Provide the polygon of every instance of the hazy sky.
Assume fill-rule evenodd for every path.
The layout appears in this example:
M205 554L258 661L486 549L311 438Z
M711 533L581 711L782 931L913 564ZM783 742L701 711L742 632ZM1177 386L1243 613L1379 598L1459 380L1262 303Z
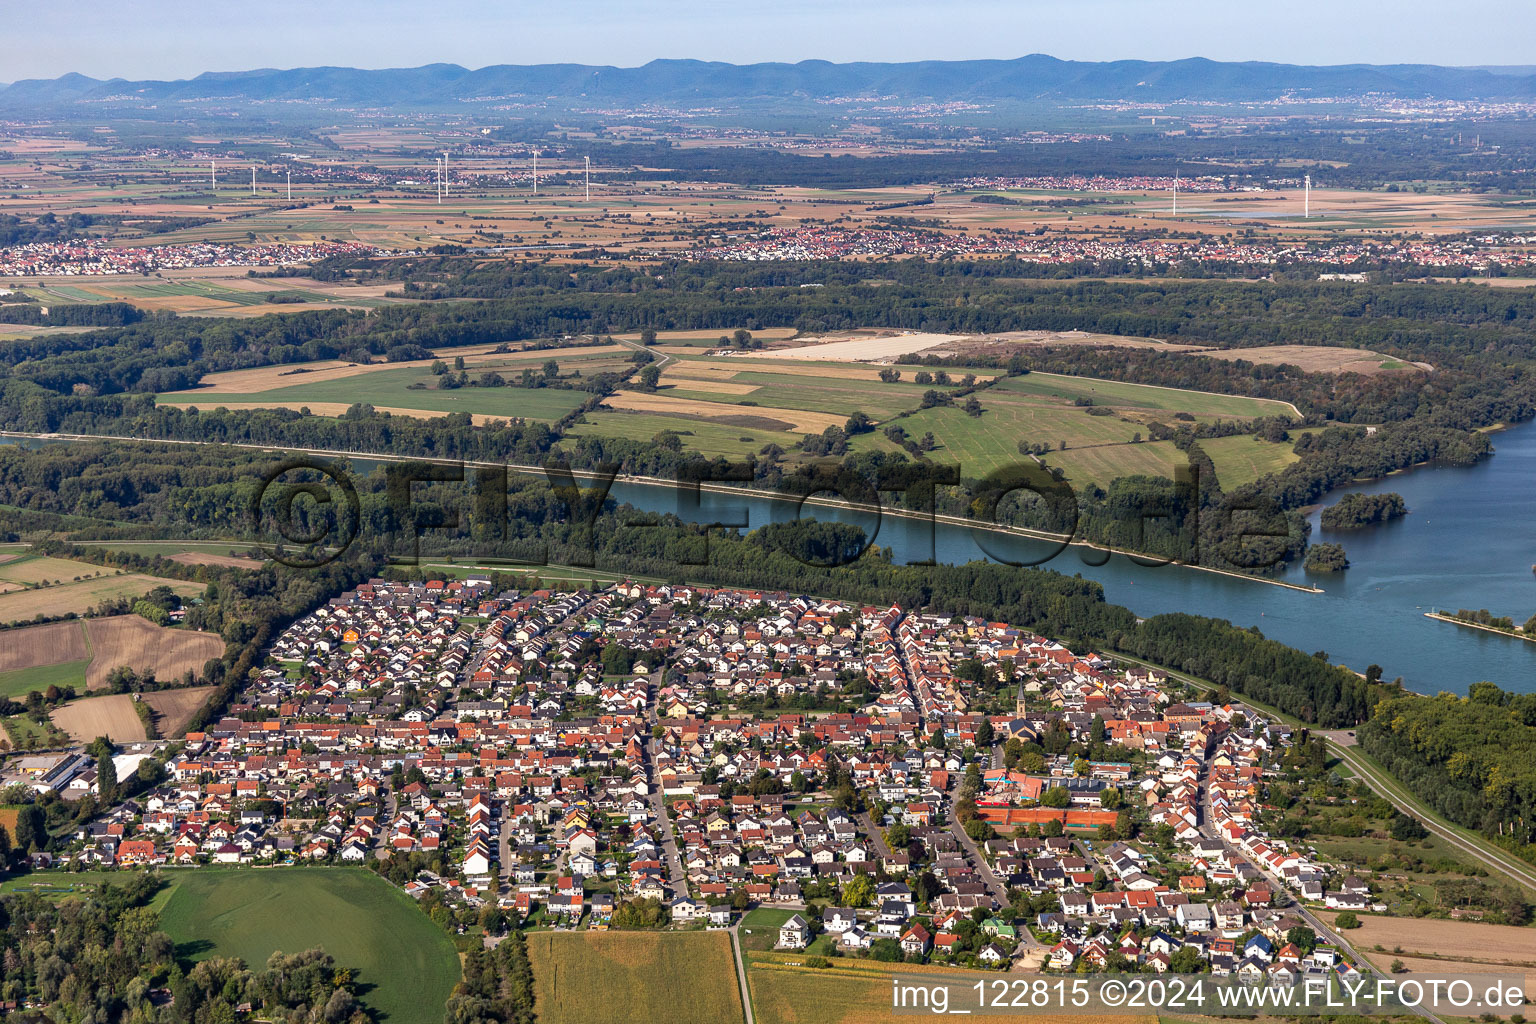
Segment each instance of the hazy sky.
M564 62L633 66L658 58L685 57L743 63L762 61L1011 58L1037 51L1072 59L1170 59L1190 56L1319 64L1345 63L1536 64L1536 5L1527 0L1297 0L1269 4L1248 0L808 0L595 0L507 0L498 4L481 0L252 0L47 0L41 4L0 0L0 80L56 76L73 70L96 77L179 79L205 71L329 64L377 68L448 62L471 66Z

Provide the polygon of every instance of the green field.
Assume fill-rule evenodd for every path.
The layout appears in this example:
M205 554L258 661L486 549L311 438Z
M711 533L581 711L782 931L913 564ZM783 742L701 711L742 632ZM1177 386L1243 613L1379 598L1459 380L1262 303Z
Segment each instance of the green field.
M33 691L45 691L50 685L75 687L77 691L83 692L90 659L15 670L0 673L0 698L18 699Z
M1073 484L1106 486L1114 477L1143 473L1165 477L1186 460L1167 442L1146 442L1152 421L1175 426L1174 413L1183 413L1197 422L1291 414L1289 406L1266 400L1142 386L1110 381L1035 373L1003 379L977 393L983 415L974 418L957 406L928 408L893 420L884 426L900 426L914 441L932 432L936 446L930 454L935 461L959 464L964 478L980 478L999 468L1018 464L1023 457L1017 449L1021 441L1050 448L1046 464L1063 469ZM883 429L856 437L850 445L856 451L898 451ZM1232 445L1230 462L1239 460L1240 445ZM1098 414L1075 402L1090 399Z
M39 615L51 617L73 612L80 614L91 610L104 601L125 598L139 598L162 584L184 598L201 595L204 591L204 585L132 573L105 575L62 584L0 593L0 623L30 621Z
M1254 436L1234 436L1201 440L1199 444L1215 466L1219 482L1224 491L1230 491L1237 487L1283 469L1299 460L1290 443L1271 443Z
M296 407L311 403L369 404L381 408L405 408L447 413L458 412L554 422L582 404L590 395L584 391L564 389L480 388L437 389L431 371L417 367L366 372L353 377L290 386L254 393L233 393L212 390L157 396L177 402L190 402L209 409L228 403L257 403ZM417 389L411 388L412 383L426 385Z
M0 723L14 748L23 749L65 745L69 743L69 737L50 722L39 724L25 715L18 715L0 719Z
M740 930L740 940L743 950L764 951L773 949L778 939L778 929L798 911L787 909L762 907L751 911L742 919Z
M802 434L797 432L768 430L715 423L706 420L680 416L612 410L601 410L584 414L585 422L576 424L565 431L565 435L574 438L591 436L649 441L664 430L677 432L685 449L699 452L708 457L742 458L756 453L767 444L774 443L786 448L800 441ZM722 408L722 414L747 411Z
M178 954L196 960L216 956L237 956L252 965L262 965L273 951L295 952L321 947L341 966L350 967L363 989L361 998L387 1024L441 1024L445 1003L460 975L457 955L447 936L400 891L377 876L360 869L336 867L295 867L262 869L203 868L165 873L175 887L161 915L161 926L178 944Z
M534 973L535 1004L540 1024L630 1024L634 1022L685 1022L689 1024L741 1024L743 1013L728 933L722 932L536 932L528 935L528 950Z
M31 585L43 582L71 582L77 579L110 574L115 571L97 565L66 559L35 555L25 556L0 564L0 582Z
M1188 464L1187 457L1168 441L1080 448L1051 452L1044 457L1047 467L1061 467L1070 483L1081 487L1091 483L1105 488L1116 477L1139 475L1171 478L1177 467Z
M117 552L141 555L146 557L169 556L182 553L197 553L220 556L247 557L253 544L236 540L226 541L186 541L174 540L152 541L82 540L73 542L83 547L98 547Z

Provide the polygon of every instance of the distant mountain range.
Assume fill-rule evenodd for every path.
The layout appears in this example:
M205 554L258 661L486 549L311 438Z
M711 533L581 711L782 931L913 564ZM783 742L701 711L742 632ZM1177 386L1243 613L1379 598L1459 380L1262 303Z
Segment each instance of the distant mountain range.
M691 60L658 60L636 68L566 64L524 66L502 65L472 70L449 64L379 70L330 67L209 73L178 81L97 80L77 73L50 80L22 80L0 89L0 112L19 113L81 106L97 110L172 105L180 109L294 102L337 107L404 110L479 107L507 102L619 101L634 103L727 105L776 100L816 101L842 97L891 97L902 101L1055 102L1134 100L1256 101L1287 95L1338 97L1380 92L1406 98L1475 99L1536 99L1536 72L1529 68L1457 68L1428 65L1358 65L1312 66L1211 60L1080 62L1036 54L1013 60L930 61L907 63L833 63L822 61L741 65Z

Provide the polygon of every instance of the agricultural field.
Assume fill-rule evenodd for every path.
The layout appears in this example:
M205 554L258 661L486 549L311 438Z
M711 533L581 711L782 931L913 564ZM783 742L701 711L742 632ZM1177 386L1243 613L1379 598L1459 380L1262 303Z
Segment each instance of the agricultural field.
M1410 919L1363 914L1357 915L1362 927L1343 932L1351 945L1362 952L1369 952L1379 945L1389 954L1397 951L1434 957L1447 956L1458 960L1486 964L1536 967L1536 929L1530 928L1431 918ZM1335 914L1325 910L1320 916L1331 924Z
M1300 459L1293 450L1293 443L1272 443L1253 436L1232 436L1200 440L1199 445L1211 460L1216 469L1218 480L1223 490L1227 491L1282 470Z
M19 552L19 556L0 562L0 624L29 621L38 616L53 617L71 612L85 613L105 600L141 596L159 585L167 585L183 597L195 596L203 591L202 585L118 571L87 563Z
M535 1003L540 1024L628 1024L633 1021L679 1021L680 1000L686 1000L688 1024L739 1024L744 1018L728 933L722 932L536 932L528 935L528 951L534 974Z
M364 990L361 998L385 1024L441 1024L444 1005L460 975L457 957L449 938L400 891L366 870L340 867L299 867L256 869L203 868L162 872L174 887L161 914L161 926L177 943L179 955L195 960L216 956L237 956L253 965L263 964L273 951L292 953L319 947L352 971Z
M155 715L157 728L161 736L171 738L183 736L189 721L205 702L214 687L204 686L155 691L143 694L143 701L149 705Z
M187 314L290 312L321 307L354 306L366 308L381 303L363 298L340 299L309 289L302 289L265 280L240 278L224 281L190 278L175 280L124 275L87 282L76 280L64 285L41 278L26 290L45 306L123 301L148 311L164 311Z
M1048 467L1061 468L1071 484L1081 487L1092 485L1107 487L1115 478L1136 475L1171 478L1179 467L1187 464L1187 457L1170 441L1100 446L1090 446L1048 453L1044 458Z
M1253 363L1271 365L1288 364L1297 366L1308 373L1338 373L1349 372L1369 375L1397 371L1417 371L1428 367L1403 362L1382 354L1362 349L1304 345L1275 345L1245 348L1203 350L1200 354L1223 360L1241 360Z
M698 418L600 410L583 414L583 420L565 431L565 436L576 438L590 436L649 441L665 431L676 433L685 449L699 452L710 458L718 456L739 460L756 453L770 443L786 447L799 441L801 435L788 432L729 425Z
M64 584L88 578L111 574L113 570L87 563L39 555L23 555L0 564L0 582L26 587L44 583L52 585Z
M190 565L204 565L256 569L264 563L248 556L249 545L234 541L226 542L168 541L77 541L82 546L100 547L112 551L151 557L165 557L172 561Z
M5 644L0 644L0 674L8 675L37 668L44 668L63 662L89 660L90 652L82 624L78 621L67 621L29 627L5 633Z
M761 1024L888 1024L893 1018L891 977L915 973L925 978L952 977L952 992L973 985L980 979L1000 977L995 974L939 966L884 963L865 960L830 959L828 968L806 968L804 953L750 953L748 979L756 1020ZM1155 1024L1157 1018L1147 1015L1088 1017L1098 1024ZM1017 1015L969 1013L963 1019L988 1024L1019 1020Z
M93 657L87 681L90 688L95 689L105 685L108 674L116 667L129 666L140 674L152 673L161 681L174 681L188 671L199 672L207 661L222 654L225 646L223 639L215 634L176 628L159 627L135 614L87 620L85 626Z
M147 738L143 724L135 709L132 694L114 694L77 699L54 709L50 715L53 725L69 735L74 742L87 743L101 736L108 736L114 743L141 742Z
M309 408L318 415L336 415L359 402L398 414L426 418L454 413L469 413L479 421L519 418L552 423L578 407L591 396L585 391L566 388L478 387L438 388L441 379L430 371L435 358L397 363L351 364L332 361L289 367L271 367L210 375L199 389L157 395L159 404L205 408ZM632 349L617 345L492 354L482 347L463 357L471 382L493 371L512 382L527 370L539 376L546 362L556 360L562 376L585 376L631 369ZM439 357L451 366L456 353L447 349Z
M915 440L931 432L936 446L929 455L937 461L959 464L963 477L981 478L995 469L1020 463L1019 441L1048 448L1045 465L1061 468L1075 486L1106 485L1116 477L1135 474L1167 476L1188 460L1169 442L1147 442L1149 422L1157 421L1172 425L1178 412L1198 422L1293 414L1289 405L1267 400L1143 386L1093 379L1036 373L1003 379L976 393L983 412L975 418L956 405L922 409L892 421ZM852 450L899 450L878 428L851 441Z
M46 690L49 685L72 686L79 692L103 687L111 670L125 665L141 674L152 673L160 680L173 681L189 670L199 672L205 663L223 652L225 642L217 635L155 625L136 615L123 615L103 618L73 620L18 628L4 632L5 643L0 646L0 696L18 698L33 690Z
M1159 414L1185 412L1199 421L1227 419L1249 419L1268 416L1299 418L1297 411L1288 403L1267 399L1228 395L1098 379L1037 372L1005 379L997 384L998 389L1018 394L1072 400L1083 399L1114 408L1117 412L1138 414L1153 418Z
M78 692L84 691L87 671L91 662L87 660L72 660L0 673L0 699L20 700L33 691L44 692L51 686L74 688Z

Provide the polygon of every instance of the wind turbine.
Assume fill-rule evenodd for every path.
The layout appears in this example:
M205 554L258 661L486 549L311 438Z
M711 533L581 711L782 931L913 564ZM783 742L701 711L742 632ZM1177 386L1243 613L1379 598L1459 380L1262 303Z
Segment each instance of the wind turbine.
M251 171L252 176L251 181L251 193L252 197L256 197L256 178L257 170L255 166L252 166Z
M448 163L449 155L448 151L444 151L442 161L443 176L442 187L443 195L448 195Z
M1177 216L1177 202L1179 179L1179 171L1176 166L1176 172L1173 184L1172 201L1172 216Z
M532 153L532 193L537 196L537 187L538 183L537 174L537 149L535 147Z
M585 176L585 200L590 203L590 156L584 156Z
M1310 191L1311 181L1310 174L1304 175L1304 219L1309 219L1310 201Z
M291 187L291 169L287 173L287 198L290 202L292 198Z
M210 190L216 192L216 161L212 160L210 162Z

